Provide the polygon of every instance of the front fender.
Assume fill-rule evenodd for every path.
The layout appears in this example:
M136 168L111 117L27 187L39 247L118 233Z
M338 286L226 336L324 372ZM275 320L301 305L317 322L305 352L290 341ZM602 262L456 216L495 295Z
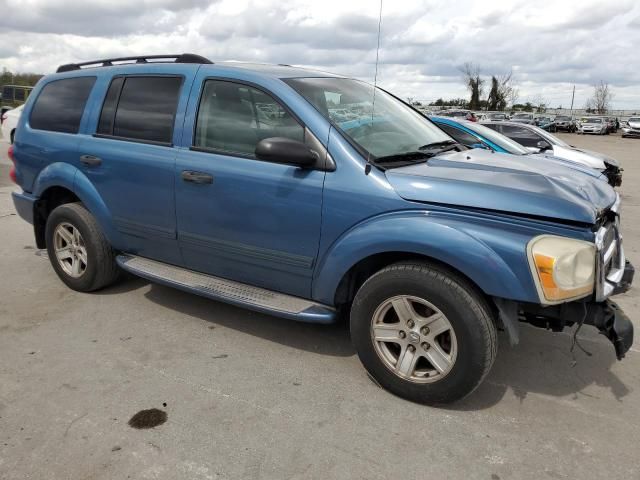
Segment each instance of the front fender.
M381 253L398 252L421 255L432 258L448 265L468 277L488 295L514 300L539 303L537 292L529 270L526 254L526 244L532 235L502 226L487 225L487 222L468 221L463 218L440 216L428 211L417 211L413 210L390 213L368 219L352 228L344 234L331 246L318 265L313 285L313 299L326 304L333 304L336 290L342 278L352 267L365 258Z

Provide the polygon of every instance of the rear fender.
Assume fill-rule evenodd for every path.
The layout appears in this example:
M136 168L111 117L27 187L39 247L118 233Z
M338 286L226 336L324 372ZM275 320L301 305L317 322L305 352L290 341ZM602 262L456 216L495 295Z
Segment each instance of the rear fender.
M94 217L100 226L103 233L109 242L114 248L119 249L123 247L123 242L120 235L115 228L112 218L106 206L98 192L85 175L77 168L69 164L61 162L57 162L49 165L40 172L34 184L33 193L36 197L40 197L49 187L63 187L75 194Z
M505 228L487 227L487 225L433 215L427 211L401 211L374 217L355 226L337 240L319 262L313 285L313 299L323 303L333 305L335 301L335 294L342 278L357 263L373 255L391 252L400 252L428 257L450 266L470 279L487 295L514 300L538 303L539 299L529 271L526 256L526 242L529 234L518 234ZM495 237L495 245L500 254L489 245L491 239Z

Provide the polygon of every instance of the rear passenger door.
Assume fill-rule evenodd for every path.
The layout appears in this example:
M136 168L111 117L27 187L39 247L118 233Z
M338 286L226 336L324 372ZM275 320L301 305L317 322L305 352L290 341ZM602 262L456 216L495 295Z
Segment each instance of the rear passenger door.
M176 166L176 208L180 246L186 265L195 270L289 294L305 297L310 295L312 274L320 237L322 191L325 172L258 160L254 153L257 143L264 138L283 137L305 142L318 151L322 148L313 135L291 111L269 91L258 86L231 79L196 79L185 128L185 135Z
M114 225L120 235L118 249L143 256L175 264L182 264L177 242L174 194L175 139L181 134L181 124L196 66L186 65L166 65L149 67L149 71L133 72L126 70L107 79L99 106L94 113L94 134L82 142L79 149L80 168L99 193L112 217Z

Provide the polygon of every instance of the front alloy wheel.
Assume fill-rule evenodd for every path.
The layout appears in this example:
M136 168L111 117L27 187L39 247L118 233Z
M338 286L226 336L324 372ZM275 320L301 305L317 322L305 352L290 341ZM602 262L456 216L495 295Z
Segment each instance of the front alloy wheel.
M386 300L380 304L373 316L371 332L376 352L385 365L398 376L416 383L428 383L438 381L449 373L455 363L457 354L457 340L451 324L445 315L436 307L424 299L408 295L399 295Z
M375 273L360 287L352 303L350 320L351 337L361 362L378 384L397 395L412 401L430 405L450 403L463 398L477 387L490 369L497 353L497 339L493 312L482 293L465 279L446 267L425 262L415 261L393 264Z

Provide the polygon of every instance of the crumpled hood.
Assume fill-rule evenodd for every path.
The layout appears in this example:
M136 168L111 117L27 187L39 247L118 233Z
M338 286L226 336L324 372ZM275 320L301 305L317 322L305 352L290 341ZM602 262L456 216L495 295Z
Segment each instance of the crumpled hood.
M601 153L574 147L567 147L559 145L553 145L553 155L565 159L583 164L599 170L604 170L608 164L616 167L620 165L616 160Z
M640 122L634 121L629 121L628 124L631 128L638 129L640 129Z
M407 200L493 210L593 224L603 210L611 206L616 201L616 193L607 183L555 161L542 158L533 159L528 157L493 153L479 148L461 152L439 155L424 163L387 170L386 175L390 183L401 197Z

